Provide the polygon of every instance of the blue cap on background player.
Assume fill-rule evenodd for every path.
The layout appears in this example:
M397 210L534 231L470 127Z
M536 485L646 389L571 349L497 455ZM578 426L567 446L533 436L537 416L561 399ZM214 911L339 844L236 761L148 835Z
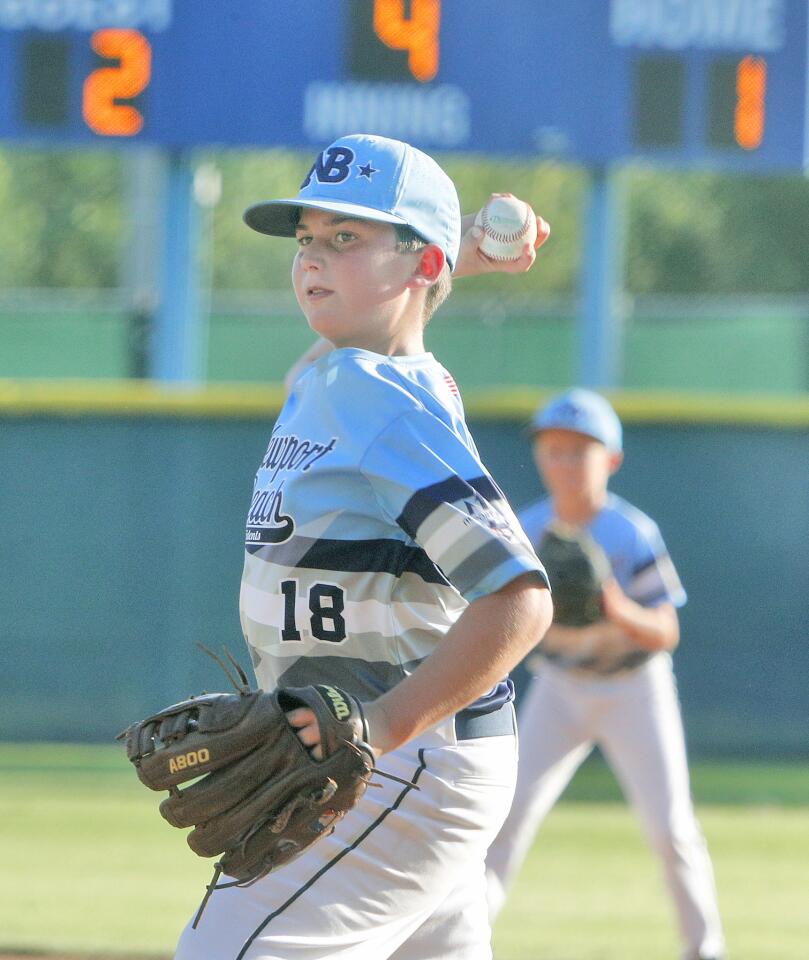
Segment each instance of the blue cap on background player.
M244 214L245 223L259 232L276 236L294 237L298 208L305 207L331 211L370 220L408 226L426 241L441 247L452 269L456 263L461 239L461 213L456 189L451 179L431 157L404 142L372 135L356 134L339 138L318 156L302 185L297 197L264 202L250 207Z
M573 431L593 438L601 442L610 450L616 452L622 452L622 428L621 423L611 404L600 394L584 389L576 388L556 397L536 412L531 424L534 431L542 431L548 429L560 429Z

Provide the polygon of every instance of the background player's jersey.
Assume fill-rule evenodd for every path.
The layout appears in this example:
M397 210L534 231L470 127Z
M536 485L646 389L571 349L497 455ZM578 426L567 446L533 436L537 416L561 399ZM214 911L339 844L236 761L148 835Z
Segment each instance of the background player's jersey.
M246 553L240 600L241 619L259 682L264 689L329 680L363 699L371 699L391 688L428 656L471 600L495 591L526 571L545 572L503 495L483 467L465 423L457 388L448 373L430 355L387 357L347 347L324 356L298 379L276 423L265 455L258 470L246 529ZM477 705L478 711L495 711L510 695L510 684L502 683Z
M678 608L685 604L687 597L657 525L650 517L617 495L609 493L606 505L585 528L605 551L611 563L614 576L625 593L643 607L654 607L668 601ZM641 649L634 650L618 661L612 658L602 663L595 657L572 663L539 646L537 652L563 667L573 666L604 674L633 668L648 660L652 653ZM531 504L520 513L519 519L531 542L537 546L548 523L556 518L550 497Z

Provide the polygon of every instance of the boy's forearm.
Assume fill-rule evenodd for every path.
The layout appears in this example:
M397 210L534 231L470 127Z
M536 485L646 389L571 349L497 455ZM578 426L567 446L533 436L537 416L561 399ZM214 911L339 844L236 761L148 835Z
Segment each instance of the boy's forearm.
M611 616L610 621L625 631L638 646L651 651L675 649L679 641L679 625L676 610L670 603L653 608L646 608L627 598L627 602L622 604L619 610Z
M308 347L289 370L285 376L284 382L287 392L290 392L295 381L305 368L333 349L333 345L327 340L321 337L315 343Z
M549 593L534 576L526 574L495 593L481 598L471 604L433 652L414 672L390 691L366 707L372 745L380 754L396 748L464 707L486 693L514 667L543 636L552 619L552 605Z
M607 621L602 620L595 623L579 626L555 623L549 628L542 645L542 650L550 654L554 654L574 656L580 655L584 652L594 650L597 646L617 640L626 636L626 632L620 627Z

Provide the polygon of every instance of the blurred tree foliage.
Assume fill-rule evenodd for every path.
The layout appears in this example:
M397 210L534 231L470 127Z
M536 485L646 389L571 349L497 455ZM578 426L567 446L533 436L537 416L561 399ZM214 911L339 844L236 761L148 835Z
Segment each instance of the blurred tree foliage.
M117 286L122 252L125 213L123 172L119 154L108 151L76 152L0 149L0 288L66 287L101 288Z
M809 292L809 180L801 177L751 178L705 173L676 173L629 166L620 173L627 197L626 287L631 293L724 294L787 294ZM128 153L108 151L37 151L16 149L0 149L0 288L51 287L107 288L119 286L132 227L128 186ZM262 199L294 195L311 159L307 152L271 151L206 153L199 158L216 164L222 174L222 196L213 214L213 283L218 290L287 288L294 243L263 237L245 228L240 217L247 206ZM541 267L525 277L523 291L550 294L575 293L579 271L587 175L582 169L545 160L530 166L516 158L508 160L438 157L456 181L464 211L476 210L492 191L510 191L529 201L552 225L552 235L541 256ZM510 280L492 277L464 283L468 293L481 281L489 293Z
M626 288L633 293L782 294L809 292L809 179L802 177L745 177L704 173L666 173L631 167L625 173L629 190Z

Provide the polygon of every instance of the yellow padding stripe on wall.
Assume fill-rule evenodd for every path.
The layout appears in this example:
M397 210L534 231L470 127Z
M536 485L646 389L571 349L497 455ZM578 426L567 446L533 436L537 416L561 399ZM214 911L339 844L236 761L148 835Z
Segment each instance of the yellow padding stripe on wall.
M178 384L170 386L144 381L80 381L0 380L0 415L13 416L47 415L68 417L75 416L162 416L182 418L274 418L283 404L285 393L281 386L257 386L242 384L226 384L198 387Z
M772 395L732 395L655 391L605 391L624 423L696 423L761 426L785 428L809 428L809 395L776 396ZM480 389L463 393L467 415L479 419L521 419L528 422L537 408L558 391L515 388Z
M39 416L73 417L84 416L121 417L163 416L175 418L248 419L273 419L284 402L284 390L280 385L214 384L202 387L160 385L144 381L104 381L0 380L0 416L11 417ZM809 396L731 395L644 391L606 391L625 423L731 424L783 428L809 428ZM463 398L468 416L478 419L528 421L537 407L556 392L525 387L464 389Z

